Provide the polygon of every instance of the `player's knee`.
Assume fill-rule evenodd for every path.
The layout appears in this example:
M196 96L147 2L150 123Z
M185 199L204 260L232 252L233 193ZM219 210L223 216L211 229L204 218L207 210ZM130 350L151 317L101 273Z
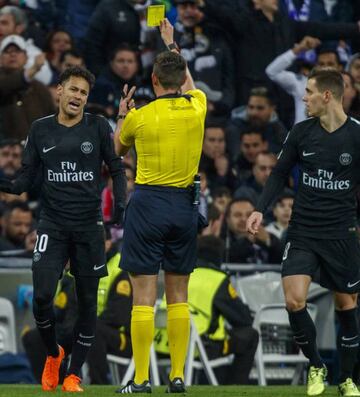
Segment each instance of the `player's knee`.
M52 307L54 295L52 291L44 289L40 290L34 291L33 301L33 305L34 313L39 310L44 310L50 307Z
M289 312L293 312L298 311L302 309L306 306L306 301L302 299L299 299L293 296L287 296L285 299L286 307Z

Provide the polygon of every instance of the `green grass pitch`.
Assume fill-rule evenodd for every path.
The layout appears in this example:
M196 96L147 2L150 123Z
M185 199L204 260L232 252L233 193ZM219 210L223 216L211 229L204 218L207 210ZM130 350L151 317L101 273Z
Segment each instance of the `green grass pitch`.
M188 388L187 397L266 397L306 397L306 391L305 386L269 386L265 387L251 386L194 386ZM59 386L56 392L42 392L40 386L36 385L0 385L0 397L58 397L66 395L69 396L79 395L78 393L67 393L61 392L61 387ZM84 385L84 393L79 394L84 397L113 397L121 395L115 393L116 386L96 386ZM165 386L153 388L152 396L168 396L165 392ZM338 396L336 387L327 387L322 397ZM144 397L147 394L136 394Z

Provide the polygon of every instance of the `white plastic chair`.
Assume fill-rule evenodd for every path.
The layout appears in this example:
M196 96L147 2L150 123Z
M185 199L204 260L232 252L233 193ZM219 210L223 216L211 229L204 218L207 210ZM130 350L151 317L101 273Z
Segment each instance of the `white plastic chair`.
M231 365L234 357L232 354L227 356L221 357L214 359L209 359L205 348L201 338L197 331L193 318L191 316L191 326L190 337L185 368L185 381L184 379L186 385L191 385L193 381L193 377L194 369L203 369L208 380L210 385L217 386L218 382L213 369L225 365ZM198 351L198 357L195 357L195 352Z
M264 387L267 383L267 379L290 379L292 384L297 384L302 374L304 367L309 361L301 352L290 354L287 353L287 347L293 343L293 339L285 306L285 304L271 304L267 305L262 305L256 313L253 326L259 333L259 341L255 359L258 372L258 384ZM308 303L307 307L310 315L315 322L317 311L316 306ZM293 369L288 371L280 366L282 364L286 365L293 364ZM280 367L272 370L266 367L270 364L276 364Z
M15 353L17 352L16 341L15 317L13 305L10 300L0 297L0 354L7 352Z

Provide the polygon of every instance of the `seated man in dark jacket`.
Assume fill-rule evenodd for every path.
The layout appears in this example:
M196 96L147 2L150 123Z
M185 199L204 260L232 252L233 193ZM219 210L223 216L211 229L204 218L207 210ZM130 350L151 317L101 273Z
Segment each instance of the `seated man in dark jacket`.
M277 264L281 262L283 246L278 238L267 232L264 226L259 227L259 232L255 237L246 232L246 221L249 215L253 211L255 207L252 201L249 197L237 197L230 202L225 216L226 222L224 233L226 241L226 245L227 249L225 257L226 262L261 264Z
M234 354L234 359L230 369L225 367L215 369L217 379L220 384L249 384L249 377L258 343L258 333L252 326L253 319L249 309L240 299L231 283L228 275L220 270L224 248L224 244L221 239L213 236L201 236L198 241L198 266L191 275L189 285L188 297L189 305L194 322L198 332L202 337L209 359ZM155 342L155 347L158 352L167 353L168 349L166 329L160 328L156 331ZM231 325L229 330L225 325L225 321Z

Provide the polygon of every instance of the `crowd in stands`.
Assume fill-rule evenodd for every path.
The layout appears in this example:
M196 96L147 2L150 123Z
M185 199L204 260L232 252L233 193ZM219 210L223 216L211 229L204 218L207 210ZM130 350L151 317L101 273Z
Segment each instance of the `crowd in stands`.
M347 0L201 0L0 0L0 176L12 179L19 173L23 149L31 123L38 118L53 114L57 108L57 81L60 73L70 66L86 66L96 77L96 83L89 97L87 111L105 116L114 128L123 84L137 87L134 97L136 106L142 106L155 99L151 84L152 63L157 53L165 50L157 28L147 27L146 10L150 4L165 4L167 17L174 24L175 38L188 64L197 87L205 92L209 103L200 168L201 180L200 212L208 218L209 226L202 231L202 238L211 236L220 247L221 257L216 262L280 264L299 173L295 166L284 191L273 204L273 209L265 214L265 223L255 237L248 234L245 225L270 174L287 133L294 123L306 119L305 108L302 99L308 74L313 67L333 67L342 72L345 86L344 107L348 115L360 121L360 2ZM30 192L19 196L0 193L0 256L14 254L31 258L36 238L36 222L41 204L38 200L42 175L38 175ZM111 180L104 166L103 177L102 207L105 222L110 221L113 202ZM136 174L136 153L132 151L124 159L128 181L128 198L133 193ZM252 361L257 335L248 331L249 351L235 353ZM111 227L112 245L119 251L121 247L122 227ZM89 359L103 371L102 363L91 355ZM104 377L99 376L93 383L104 383ZM130 296L130 291L119 288L123 295ZM247 382L243 378L234 382ZM245 321L247 328L252 321Z

